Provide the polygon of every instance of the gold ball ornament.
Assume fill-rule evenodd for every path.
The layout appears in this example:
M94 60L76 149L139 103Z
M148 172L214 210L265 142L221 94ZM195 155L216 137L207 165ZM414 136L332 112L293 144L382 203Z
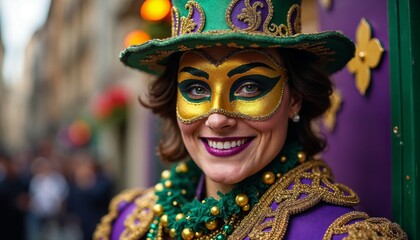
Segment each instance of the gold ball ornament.
M235 199L236 204L241 207L243 207L248 204L248 196L246 194L240 193L242 194L238 194Z
M192 229L188 228L184 228L182 231L181 235L182 239L186 240L190 240L194 238L194 231L193 233Z
M176 222L177 221L182 219L186 216L182 213L178 213L175 217Z
M301 163L305 162L306 158L306 156L305 152L300 151L300 152L297 153L297 155L299 163Z
M158 204L155 204L153 208L154 213L159 216L162 215L164 210L162 205Z
M157 183L154 187L155 191L158 192L159 192L163 191L164 188L162 183Z
M160 223L161 221L162 225L166 227L168 222L168 216L166 215L162 215L161 219L160 217Z
M220 209L216 206L214 206L210 209L210 213L214 216L218 215L220 213Z
M218 224L217 220L211 220L205 223L205 227L209 230L213 230L217 228Z
M181 163L177 165L176 170L177 173L184 173L188 172L188 167L186 163Z
M287 157L285 156L281 156L280 161L281 163L285 163L287 161Z
M271 185L275 182L275 179L276 177L274 173L270 171L266 171L268 172L263 173L262 178L264 184Z
M168 179L171 175L170 171L168 170L164 170L163 172L162 170L161 177L163 179Z
M176 234L176 229L172 228L171 228L169 232L169 234L171 238L175 238Z
M203 232L202 231L199 231L195 232L195 237L198 238L202 236L203 234Z
M243 212L244 211L249 211L251 207L250 208L250 204L248 204L242 207Z
M164 182L164 186L167 188L171 188L173 185L172 181L171 180L167 180Z

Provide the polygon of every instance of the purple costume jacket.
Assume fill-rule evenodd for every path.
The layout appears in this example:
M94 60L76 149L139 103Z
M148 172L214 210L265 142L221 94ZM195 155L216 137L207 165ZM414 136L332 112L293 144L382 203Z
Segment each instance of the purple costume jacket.
M290 170L274 183L261 197L256 205L251 209L247 215L238 221L229 239L335 239L376 239L376 237L385 237L379 239L407 239L406 235L397 224L383 218L370 218L366 213L357 211L352 208L360 202L357 196L349 187L333 182L331 172L325 162L318 160L311 160ZM109 213L104 216L95 233L94 238L99 240L136 239L145 239L154 218L153 208L156 198L153 188L145 190L132 190L124 192L114 198L111 204ZM162 230L162 239L172 239ZM205 235L198 239L206 239Z

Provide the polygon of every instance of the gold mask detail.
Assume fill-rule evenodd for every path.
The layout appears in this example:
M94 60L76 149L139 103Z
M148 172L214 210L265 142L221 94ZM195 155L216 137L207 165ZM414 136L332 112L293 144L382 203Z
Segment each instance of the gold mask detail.
M283 98L285 86L288 78L283 62L274 58L267 52L259 50L244 49L230 52L227 56L217 61L204 52L199 50L189 51L183 54L180 60L178 75L177 116L184 123L189 124L201 119L208 117L211 113L220 113L232 117L237 117L254 121L263 121L272 117L281 104Z

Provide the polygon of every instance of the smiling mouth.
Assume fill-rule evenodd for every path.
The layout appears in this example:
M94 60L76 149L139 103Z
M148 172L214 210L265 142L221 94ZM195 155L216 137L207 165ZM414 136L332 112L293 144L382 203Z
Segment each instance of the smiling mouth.
M234 155L242 151L252 142L253 138L254 137L246 137L242 138L238 137L240 138L202 138L202 140L207 151L212 155L222 157L226 157Z

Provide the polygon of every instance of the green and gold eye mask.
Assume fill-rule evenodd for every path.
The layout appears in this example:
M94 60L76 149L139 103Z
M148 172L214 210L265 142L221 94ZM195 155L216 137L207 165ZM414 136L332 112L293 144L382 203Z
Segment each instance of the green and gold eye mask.
M217 61L204 52L198 50L186 52L181 58L179 67L178 76L177 115L182 122L188 124L207 117L213 113L220 113L232 117L237 117L254 121L263 121L269 118L274 114L281 104L287 79L287 75L283 63L276 60L266 52L261 50L247 50L233 51L227 56Z

